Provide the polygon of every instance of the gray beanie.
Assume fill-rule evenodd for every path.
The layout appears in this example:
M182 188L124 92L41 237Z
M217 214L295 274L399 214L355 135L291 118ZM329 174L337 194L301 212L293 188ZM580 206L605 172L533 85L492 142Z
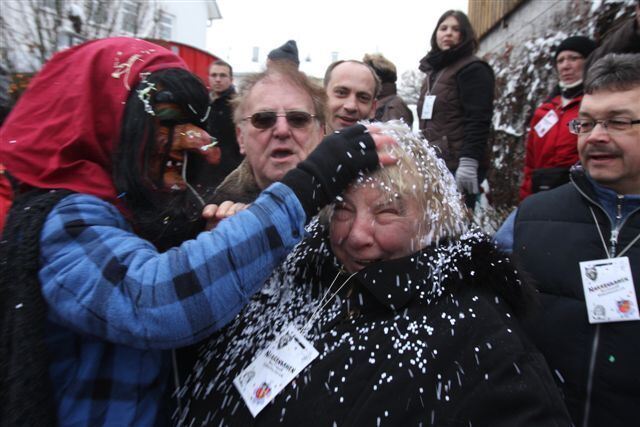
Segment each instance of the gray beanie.
M268 55L268 59L275 60L289 60L299 66L298 50L296 42L294 40L290 40L281 46L277 48L272 50Z

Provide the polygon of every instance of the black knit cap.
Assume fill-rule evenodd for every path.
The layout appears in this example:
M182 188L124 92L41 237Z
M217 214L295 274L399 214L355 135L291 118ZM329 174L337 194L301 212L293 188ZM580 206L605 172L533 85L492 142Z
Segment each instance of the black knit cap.
M297 65L299 65L298 50L295 40L290 40L278 48L274 49L268 54L268 58L272 60L288 60L293 62Z
M554 56L554 60L556 60L558 55L563 51L569 50L570 51L574 51L580 53L586 59L592 51L597 47L594 41L587 37L581 36L573 36L567 38L560 43L555 52Z

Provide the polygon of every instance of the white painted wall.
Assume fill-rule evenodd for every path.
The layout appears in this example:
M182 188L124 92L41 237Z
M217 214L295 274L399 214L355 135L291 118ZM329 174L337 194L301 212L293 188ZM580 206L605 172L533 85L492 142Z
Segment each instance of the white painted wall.
M198 1L190 0L164 0L159 2L161 8L168 13L175 17L174 24L172 31L172 41L180 42L206 51L206 39L208 22L209 18L208 14L207 1L202 0Z

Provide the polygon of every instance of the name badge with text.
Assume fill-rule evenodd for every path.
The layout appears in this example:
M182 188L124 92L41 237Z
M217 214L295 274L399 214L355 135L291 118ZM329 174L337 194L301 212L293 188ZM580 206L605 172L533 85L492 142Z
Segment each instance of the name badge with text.
M426 95L424 99L421 114L421 119L423 119L427 120L432 118L433 110L435 102L436 96L434 95Z
M623 321L640 320L640 314L628 257L614 258L579 262L588 315L589 323L599 323Z
M237 376L233 382L254 418L290 382L308 365L316 358L319 354L309 341L304 338L296 328L290 325L286 328L256 357L254 361Z
M558 116L554 110L550 110L534 127L535 131L538 135L541 139L559 120Z

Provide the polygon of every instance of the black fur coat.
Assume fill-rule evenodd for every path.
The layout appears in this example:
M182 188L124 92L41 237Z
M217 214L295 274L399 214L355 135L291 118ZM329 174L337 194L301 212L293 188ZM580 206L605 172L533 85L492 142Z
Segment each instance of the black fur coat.
M530 302L526 291L508 260L498 253L485 236L469 233L457 241L426 249L407 257L370 266L350 278L339 267L330 251L324 230L316 225L309 238L301 243L247 308L226 328L200 348L200 357L185 386L180 391L185 407L173 422L186 425L277 425L344 425L533 426L568 426L569 422L561 398L543 358L524 336L513 313L523 311ZM345 284L312 324L306 336L321 354L254 419L231 382L286 324L304 328L332 283L331 293Z

